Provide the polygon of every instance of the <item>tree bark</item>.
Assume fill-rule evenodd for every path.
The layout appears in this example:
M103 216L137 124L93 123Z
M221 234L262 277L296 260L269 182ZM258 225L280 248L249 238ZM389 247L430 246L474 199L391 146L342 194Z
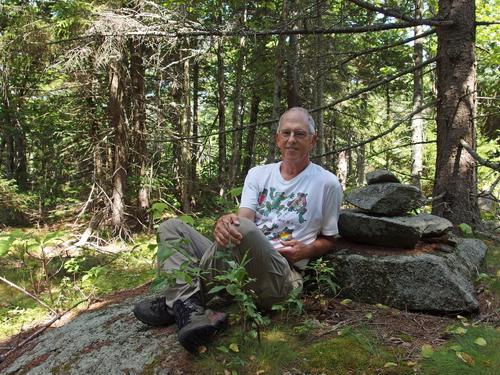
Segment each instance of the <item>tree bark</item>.
M439 27L437 33L438 38L437 65L437 89L438 93L437 116L437 153L435 181L433 194L437 199L433 203L432 213L447 218L455 225L466 223L475 228L482 228L477 198L477 186L476 161L460 144L461 139L465 141L475 149L476 143L475 123L476 101L475 31L475 5L473 0L439 0L439 16L445 19L454 21L455 25L448 27Z
M146 117L145 106L145 69L143 61L143 45L141 41L135 40L130 40L130 60L131 96L130 100L131 106L131 121L133 132L134 158L136 163L136 167L139 177L137 215L139 220L145 224L148 220L149 198L149 191L147 177L147 169L148 159L146 137L147 133L145 117Z
M421 189L421 179L423 168L423 143L424 134L422 113L414 115L411 121L411 127L412 135L411 139L413 144L411 150L412 155L411 178L412 184ZM423 69L421 68L414 72L413 83L413 111L422 106L423 104ZM416 39L414 42L414 65L420 65L423 61L423 43L422 39ZM422 19L423 0L415 0L415 19ZM414 26L414 36L418 35L423 31L421 25Z
M126 190L127 160L127 131L126 124L123 117L124 109L124 83L125 75L121 61L114 59L109 66L109 99L108 108L110 124L114 131L114 152L113 156L114 162L113 176L112 209L112 224L113 232L117 235L121 235L125 225L124 221L125 209L124 198Z
M191 151L191 179L192 191L195 192L197 183L197 172L198 150L198 139L196 138L198 135L198 128L199 124L198 117L199 90L199 73L200 69L199 64L196 60L193 66L193 94L192 125L192 131L193 141L191 144L192 153Z
M242 91L243 71L246 52L245 37L240 37L239 49L235 75L236 75L236 80L233 95L232 126L234 130L239 126L240 113L242 110ZM238 176L238 173L240 169L240 158L241 160L240 152L241 144L239 141L241 138L242 130L232 131L232 147L230 171L230 185L233 186Z
M324 42L324 36L320 34L315 36L315 46L316 52L315 63L314 92L314 108L322 108L324 104L324 73L323 71L324 59L322 55L329 53L326 49L327 45ZM317 141L316 148L316 153L322 156L325 152L324 116L323 110L319 110L314 114L316 126ZM316 10L316 28L322 28L322 21L321 17L323 13L323 0L316 0L315 6ZM317 159L318 164L323 165L325 164L325 157L321 157Z
M181 187L182 185L181 192L183 210L186 214L191 212L191 180L190 176L191 168L191 155L190 146L191 140L185 138L181 143ZM183 112L181 127L181 137L189 137L191 130L191 106L190 97L191 93L190 86L190 59L184 59L183 64Z
M226 142L225 123L225 92L224 69L224 53L223 42L222 39L218 41L217 56L217 73L218 95L217 99L218 101L218 127L220 134L219 133L218 152L218 177L219 185L224 193L226 172Z
M248 172L252 165L253 156L255 148L255 139L256 127L252 125L248 130L245 148L245 153L242 170L242 175L245 176ZM254 91L251 101L250 116L250 124L257 123L258 117L259 106L261 99Z

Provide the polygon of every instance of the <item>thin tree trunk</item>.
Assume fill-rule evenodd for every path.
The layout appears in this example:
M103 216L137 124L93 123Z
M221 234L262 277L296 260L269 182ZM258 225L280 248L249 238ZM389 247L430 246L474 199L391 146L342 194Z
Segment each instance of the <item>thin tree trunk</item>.
M240 38L238 57L236 68L236 80L233 95L232 126L234 130L239 126L240 113L242 110L242 91L243 71L246 54L245 37ZM232 149L230 171L230 186L234 185L239 171L240 163L240 150L241 144L239 141L241 137L242 131L232 131Z
M255 138L256 128L257 127L253 126L248 129L247 139L246 140L244 161L243 162L242 175L246 175L251 167L255 148ZM256 123L258 119L259 106L261 99L254 91L252 96L250 110L250 123Z
M191 180L190 176L191 168L191 161L190 140L184 139L181 143L181 172L182 176L181 183L181 191L183 210L186 214L191 212ZM183 61L183 112L181 128L181 137L189 137L191 130L191 108L190 97L191 93L190 86L190 63L188 58Z
M285 35L280 35L278 39L278 43L276 47L276 60L274 74L273 101L272 117L275 119L279 118L281 114L281 97L284 62L284 52L286 39ZM275 161L276 157L276 152L275 135L278 124L276 123L269 124L269 137L267 162L270 163ZM286 23L288 18L288 0L283 0L282 23L283 27L286 27Z
M225 129L225 93L224 70L224 51L222 38L218 41L217 56L217 73L218 95L218 128L220 132L218 146L218 179L221 190L224 194L226 171L226 134L224 133Z
M422 112L414 116L411 121L412 138L412 163L411 174L412 184L421 189L421 177L423 169L423 149L424 145L422 144L424 136ZM413 111L419 108L423 105L423 69L421 68L414 72L413 83ZM420 65L423 61L423 39L416 39L414 42L414 65ZM423 0L415 0L415 19L422 19ZM414 35L418 35L422 33L423 28L419 25L414 27Z
M142 42L135 40L130 40L130 66L131 88L131 103L132 107L131 116L134 144L134 154L140 181L138 191L138 210L137 215L140 221L144 223L147 222L147 214L149 207L149 191L147 177L148 173L147 168L147 163L148 159L146 138L147 132L145 118L145 82L144 77L145 73L145 69L143 61L143 46Z
M356 182L357 186L361 186L364 184L365 174L365 145L356 148L357 157L356 160Z
M112 226L115 234L121 235L125 223L124 222L125 209L124 198L126 190L127 160L127 131L126 124L123 117L124 109L123 105L124 101L124 73L121 61L114 60L110 63L109 70L109 102L108 107L110 124L114 131L114 159L113 182L112 205Z
M473 0L439 0L439 16L446 19L455 21L455 25L451 27L438 27L437 76L438 99L436 120L437 124L437 151L435 183L433 191L434 198L432 213L447 218L455 225L465 223L477 228L482 227L477 199L477 186L476 161L460 144L460 140L467 142L472 148L476 147L475 119L476 107L475 25L475 5Z
M198 139L196 138L198 135L198 128L199 124L198 119L198 113L199 91L199 64L196 60L193 67L193 99L192 122L192 132L193 140L191 144L192 153L191 158L191 182L194 193L196 191L197 179L197 170L198 152Z
M315 71L316 73L314 79L315 84L314 87L314 108L322 108L324 104L323 95L324 97L324 84L323 65L324 59L321 55L329 53L325 50L326 46L324 42L324 36L320 34L315 36L315 47L316 51L315 64ZM316 151L317 154L321 155L325 153L324 115L323 110L319 110L314 114L315 118L317 138ZM318 29L322 28L322 18L321 20L323 5L323 0L316 0L315 6L316 14L316 26ZM321 157L316 160L321 165L325 165L325 157Z
M342 151L338 154L337 163L337 177L338 177L342 187L345 190L347 186L348 170L348 163L349 165L347 151Z

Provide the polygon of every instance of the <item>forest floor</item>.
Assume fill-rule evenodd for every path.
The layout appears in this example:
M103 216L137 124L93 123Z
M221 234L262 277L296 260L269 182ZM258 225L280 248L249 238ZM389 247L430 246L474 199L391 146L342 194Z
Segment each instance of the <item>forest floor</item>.
M273 312L270 324L260 330L260 343L253 329L243 329L240 316L235 306L229 306L231 321L230 328L219 336L216 341L195 356L186 352L176 343L175 328L148 329L134 319L131 313L131 305L150 288L146 285L105 296L83 304L77 313L70 314L34 339L12 351L40 327L36 327L0 341L0 354L10 353L0 365L0 373L12 374L65 373L110 373L174 374L305 374L496 374L500 365L500 267L500 245L487 240L489 248L485 266L479 274L476 286L480 307L479 313L467 316L443 316L398 310L382 305L363 304L340 297L329 297L312 293L303 297L304 311L299 315ZM35 343L56 342L50 335L88 316L94 317L84 324L95 324L97 318L114 307L118 311L113 319L122 324L110 330L108 337L102 337L79 349L83 356L92 356L97 361L106 361L110 354L100 351L105 346L112 347L111 340L120 342L108 365L95 368L80 358L68 357L69 364L49 365L50 373L43 369L42 362L47 361L54 351L71 351L70 343L61 344L62 348L49 350L44 354L26 359L24 363L18 362L36 348ZM134 357L131 353L140 351L147 359L135 369L129 364L111 362ZM127 338L119 337L124 327L130 327ZM130 341L131 348L122 347ZM91 331L89 326L82 329Z

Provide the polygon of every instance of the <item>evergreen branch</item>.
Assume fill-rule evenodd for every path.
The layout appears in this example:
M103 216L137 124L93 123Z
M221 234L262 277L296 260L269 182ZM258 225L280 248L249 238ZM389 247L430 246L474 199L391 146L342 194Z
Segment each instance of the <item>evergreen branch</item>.
M384 149L375 153L369 155L368 158L373 157L395 149L406 147L419 144L430 144L438 142L435 140L428 140L430 141L413 142L407 143Z
M412 112L396 123L388 129L374 136L362 141L350 146L345 147L340 149L327 152L320 155L315 155L310 158L315 159L328 155L333 154L337 154L343 151L345 151L359 147L368 143L370 143L390 133L403 124L407 123L413 116L432 106L436 105L436 101L432 101L418 108Z
M394 9L389 9L373 5L364 1L358 0L347 0L363 8L368 10L373 11L398 19L402 20L409 23L414 26L417 25L442 26L449 26L454 24L456 22L449 20L445 21L443 20L421 19L416 19L412 17L405 15L402 11Z
M470 147L470 146L465 140L461 139L460 143L464 149L465 148L470 155L480 164L484 166L488 167L496 171L500 172L500 163L498 162L492 162L488 160L484 159L479 155L478 155L476 151Z

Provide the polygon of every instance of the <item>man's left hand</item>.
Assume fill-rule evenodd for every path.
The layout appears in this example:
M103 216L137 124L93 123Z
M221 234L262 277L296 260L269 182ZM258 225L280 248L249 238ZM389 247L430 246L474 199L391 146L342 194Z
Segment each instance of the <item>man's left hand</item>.
M280 241L284 247L277 250L291 263L295 263L303 259L310 257L310 246L298 240L293 239L286 241Z

